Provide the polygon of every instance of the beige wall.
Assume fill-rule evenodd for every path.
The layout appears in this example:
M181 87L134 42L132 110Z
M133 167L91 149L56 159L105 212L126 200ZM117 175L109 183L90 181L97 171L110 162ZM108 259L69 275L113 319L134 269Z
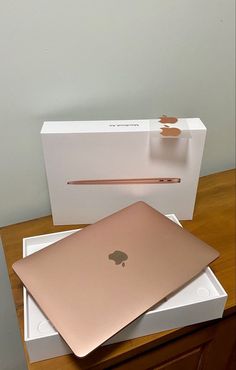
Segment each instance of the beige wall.
M200 117L209 129L202 168L202 175L234 167L234 0L226 0L49 0L34 1L30 0L2 0L0 6L0 110L1 114L0 123L1 136L0 157L1 180L0 185L0 225L14 223L22 220L39 217L50 213L50 207L39 132L44 120L57 120L155 118L164 113L185 117Z

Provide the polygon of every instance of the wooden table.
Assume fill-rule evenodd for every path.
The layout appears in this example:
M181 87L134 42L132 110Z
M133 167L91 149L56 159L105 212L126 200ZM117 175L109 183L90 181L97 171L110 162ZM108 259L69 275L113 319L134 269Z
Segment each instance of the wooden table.
M213 262L210 266L228 294L228 298L225 309L223 319L195 325L175 330L171 330L104 347L99 348L83 359L77 359L73 354L28 365L30 370L68 370L93 368L100 369L112 368L117 369L166 369L170 370L183 369L189 370L203 368L211 370L228 370L233 369L236 363L232 353L235 346L236 320L236 288L235 279L236 273L235 266L236 262L235 257L235 170L231 170L200 178L198 191L193 221L182 222L183 226L201 239L210 244L220 252L220 258ZM23 338L23 315L22 284L13 272L11 267L14 261L22 257L22 238L42 234L80 227L82 225L62 227L52 225L52 218L49 216L1 228L0 231L3 243L18 317Z

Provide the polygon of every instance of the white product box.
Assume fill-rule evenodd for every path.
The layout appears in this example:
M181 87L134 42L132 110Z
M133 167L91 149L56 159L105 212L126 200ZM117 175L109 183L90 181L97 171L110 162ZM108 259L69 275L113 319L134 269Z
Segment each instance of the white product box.
M171 296L163 303L156 306L107 341L105 345L122 341L153 333L197 323L222 317L227 295L210 268L206 268L205 271L183 288ZM24 338L31 363L34 362L71 353L71 350L47 319L24 287ZM23 255L24 257L46 247L52 243L73 233L78 230L74 230L27 238L23 239ZM177 218L173 215L167 216L178 224Z
M81 224L93 223L102 218L139 200L144 201L164 214L173 213L180 219L192 219L206 133L206 129L200 119L196 118L190 119L180 119L170 127L166 127L157 120L105 121L65 122L45 122L41 131L45 162L53 219L54 224ZM116 180L151 179L176 179L180 182L138 183L105 183L110 180ZM163 136L163 129L179 130L180 136ZM81 184L81 180L83 181L106 180L101 184ZM70 184L74 181L80 181L80 185Z

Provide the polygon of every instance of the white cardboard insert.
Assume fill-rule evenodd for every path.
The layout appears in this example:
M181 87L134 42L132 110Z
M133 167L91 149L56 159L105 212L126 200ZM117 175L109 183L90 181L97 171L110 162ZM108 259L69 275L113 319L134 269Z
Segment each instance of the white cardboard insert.
M171 296L163 303L156 306L107 341L105 345L122 341L153 333L214 319L222 317L227 295L210 268L206 268L206 270L179 291ZM71 350L47 319L24 287L24 338L31 363L34 362L71 353ZM32 237L23 239L23 257L31 254L73 233L78 230L71 230L62 232ZM172 221L179 223L175 215L167 215Z
M206 133L206 128L199 118L180 118L176 124L169 125L169 129L181 129L181 135L177 137L165 137L160 135L164 125L160 123L159 119L147 120L99 121L58 122L45 122L41 131L45 163L54 225L55 224L82 224L93 223L102 218L139 200L144 201L164 214L174 213L180 219L192 219ZM175 178L180 179L180 183L136 184L120 184L72 185L71 182L84 180L137 179L156 178Z

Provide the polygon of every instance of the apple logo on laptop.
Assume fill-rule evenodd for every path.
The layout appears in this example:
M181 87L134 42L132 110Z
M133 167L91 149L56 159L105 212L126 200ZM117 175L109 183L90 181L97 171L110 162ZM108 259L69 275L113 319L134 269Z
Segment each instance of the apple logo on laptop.
M109 257L109 259L114 261L116 265L118 265L122 264L122 267L126 266L124 261L126 261L128 259L128 255L125 253L119 250L115 250L113 253L109 254L108 259Z

